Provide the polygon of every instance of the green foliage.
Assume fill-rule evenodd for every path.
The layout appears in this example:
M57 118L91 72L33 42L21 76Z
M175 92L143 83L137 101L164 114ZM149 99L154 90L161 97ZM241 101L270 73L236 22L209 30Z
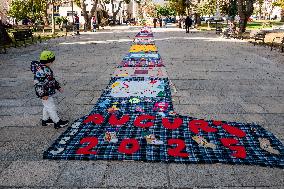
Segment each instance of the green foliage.
M160 16L172 16L176 15L176 11L169 6L167 5L163 5L165 6L157 6L157 14Z
M284 8L284 0L279 0L275 2L273 2L274 7L275 6L277 6L282 8L283 10Z
M230 0L229 10L228 11L228 15L234 19L237 14L238 10L237 5L237 0Z
M55 22L58 26L59 25L61 24L63 20L62 21L62 17L57 17L55 18Z
M81 5L80 0L74 0L74 4L75 2L77 6L80 7L81 7Z
M25 18L27 18L31 11L31 9L29 1L17 0L13 0L11 4L10 8L8 12L9 15L13 17L17 20L21 20Z
M197 4L197 8L196 9L198 13L204 16L205 15L215 15L216 11L216 5L217 1L215 0L209 0L205 1L201 1L201 2Z
M47 1L37 0L13 0L11 3L10 10L9 8L8 14L13 17L17 20L21 20L25 18L30 18L34 21L39 20L41 20L44 14L45 9L46 11Z
M185 0L170 0L169 5L171 8L171 9L175 10L176 14L180 15L184 15L186 11L186 5Z

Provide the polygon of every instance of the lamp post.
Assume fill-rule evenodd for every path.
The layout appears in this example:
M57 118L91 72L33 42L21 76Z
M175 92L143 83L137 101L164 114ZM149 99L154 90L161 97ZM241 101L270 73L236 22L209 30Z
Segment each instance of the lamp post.
M71 4L72 18L72 22L74 25L74 12L73 7L74 9L73 4L73 0L71 0Z
M55 26L54 13L54 0L51 0L52 8L52 33L54 36L55 32Z

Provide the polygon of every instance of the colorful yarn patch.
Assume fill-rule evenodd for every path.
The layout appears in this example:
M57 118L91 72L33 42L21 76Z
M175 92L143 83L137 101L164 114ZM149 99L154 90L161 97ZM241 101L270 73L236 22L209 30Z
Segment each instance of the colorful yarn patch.
M157 48L156 45L137 45L135 44L131 46L129 52L133 53L140 52L157 52Z

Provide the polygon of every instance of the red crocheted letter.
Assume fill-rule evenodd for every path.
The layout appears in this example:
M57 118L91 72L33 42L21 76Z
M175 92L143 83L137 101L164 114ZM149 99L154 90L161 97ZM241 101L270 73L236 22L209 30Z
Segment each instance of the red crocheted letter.
M223 124L225 125L222 125L223 129L225 130L232 135L234 135L240 138L242 138L246 136L246 133L240 129L236 127L231 126L227 124Z
M246 158L246 151L244 146L231 146L237 144L240 142L236 139L230 138L221 138L220 140L223 145L233 151L237 151L231 154L231 155L237 158L242 158L242 159Z
M118 149L119 154L120 153L123 153L129 155L130 155L136 152L140 149L140 146L137 140L135 139L123 139ZM133 145L129 148L127 148L127 145Z
M181 118L175 118L172 124L171 122L170 122L168 118L162 118L162 123L165 128L170 129L176 129L180 127L183 121Z
M189 122L189 127L192 132L196 134L200 133L199 132L199 128L200 129L206 132L217 132L217 129L215 128L210 127L208 123L209 122L207 122L203 120L193 120Z
M102 115L98 114L93 114L91 115L90 115L82 122L86 124L86 123L90 123L91 122L95 124L102 124L104 121L104 117Z
M138 116L134 122L134 125L138 127L146 128L150 127L154 125L154 123L152 122L141 123L142 121L149 120L154 120L155 118L155 116L147 115L141 115L139 116Z
M125 123L129 121L130 118L129 115L123 115L121 119L118 120L118 119L115 114L112 114L110 118L109 119L109 124L113 125L114 126L121 126L125 124Z

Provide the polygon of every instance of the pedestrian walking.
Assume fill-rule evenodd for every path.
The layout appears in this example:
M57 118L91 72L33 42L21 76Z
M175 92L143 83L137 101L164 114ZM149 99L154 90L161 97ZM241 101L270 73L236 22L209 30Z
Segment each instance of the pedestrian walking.
M165 18L164 21L164 25L167 29L167 18Z
M154 28L156 28L157 20L157 18L154 18L153 20Z
M80 27L80 24L79 17L76 13L75 15L75 22L77 33L77 35L80 35L79 31Z
M162 27L162 18L159 18L159 23L161 29Z
M55 55L53 52L49 51L43 51L40 55L40 61L32 61L31 66L31 70L34 74L34 85L36 94L41 100L43 105L43 109L42 126L53 125L55 129L61 128L67 126L69 122L68 120L64 121L60 119L58 115L56 110L56 106L54 101L53 96L56 92L56 90L63 92L63 90L60 85L58 81L54 78L53 72L50 67L54 62L55 60Z
M93 16L92 20L93 32L96 32L96 29L97 21L95 16Z
M185 20L186 32L187 33L189 33L189 29L191 28L192 24L192 20L188 15Z

